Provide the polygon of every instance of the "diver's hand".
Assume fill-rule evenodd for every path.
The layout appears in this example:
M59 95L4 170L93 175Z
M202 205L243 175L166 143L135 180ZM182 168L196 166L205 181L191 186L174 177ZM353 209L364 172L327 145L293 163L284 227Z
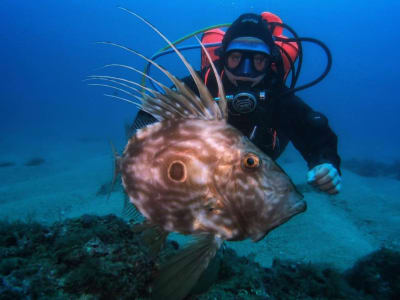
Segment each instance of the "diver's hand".
M336 194L340 191L341 187L341 178L336 168L332 164L328 163L324 163L316 166L307 173L307 182L320 190L329 194Z

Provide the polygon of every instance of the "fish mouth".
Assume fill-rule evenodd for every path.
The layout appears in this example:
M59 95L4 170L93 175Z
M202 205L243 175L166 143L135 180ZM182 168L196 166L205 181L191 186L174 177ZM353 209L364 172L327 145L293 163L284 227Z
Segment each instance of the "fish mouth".
M303 212L307 210L307 205L302 194L296 191L292 191L289 195L284 209L279 218L278 218L268 226L267 230L261 232L257 235L253 236L252 239L255 242L262 240L266 235L274 229L290 220L290 219L298 214Z
M291 217L298 214L299 213L303 212L307 209L307 205L305 201L304 200L304 196L299 192L295 190L295 191L289 194L288 201L289 202L291 206L291 210L290 210L292 214Z

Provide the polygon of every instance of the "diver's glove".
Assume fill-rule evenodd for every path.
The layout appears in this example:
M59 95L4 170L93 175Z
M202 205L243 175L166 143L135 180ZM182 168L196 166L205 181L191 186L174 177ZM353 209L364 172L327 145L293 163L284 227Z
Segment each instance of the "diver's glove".
M320 190L329 194L336 194L340 191L341 187L341 178L336 168L332 164L328 163L325 163L318 165L311 169L307 174L307 182Z

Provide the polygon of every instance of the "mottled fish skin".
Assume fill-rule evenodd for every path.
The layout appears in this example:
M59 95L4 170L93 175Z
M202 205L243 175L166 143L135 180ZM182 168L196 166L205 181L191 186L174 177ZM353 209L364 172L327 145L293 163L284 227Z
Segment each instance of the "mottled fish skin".
M139 103L117 96L112 97L133 103L160 121L138 130L128 143L122 156L118 161L117 167L121 173L124 186L130 200L149 221L167 231L174 231L186 234L198 234L205 233L226 240L239 240L250 238L257 241L274 228L283 223L296 214L305 210L306 205L287 175L267 156L238 131L227 123L227 102L221 79L204 45L200 44L207 55L214 72L218 85L219 99L217 103L202 80L182 54L159 30L143 18L130 10L121 8L144 22L162 37L175 52L186 66L196 85L199 95L197 95L181 81L164 68L133 49L110 42L103 42L123 49L137 55L156 67L169 78L176 88L171 89L145 74L129 66L117 64L117 66L140 73L149 79L157 82L164 89L162 93L123 78L97 75L89 78L114 83L118 86L103 85L125 93L140 101ZM140 97L128 91L132 89L140 93ZM144 88L141 92L133 86Z
M167 231L174 231L186 234L211 233L225 240L242 240L248 238L255 240L262 238L270 230L305 209L305 203L295 189L287 175L268 157L237 130L222 120L206 120L194 119L165 120L142 129L130 140L124 152L121 165L123 183L132 203L152 222L159 225ZM242 163L249 155L260 159L260 167L247 169ZM175 178L170 176L171 166L176 166L184 172Z

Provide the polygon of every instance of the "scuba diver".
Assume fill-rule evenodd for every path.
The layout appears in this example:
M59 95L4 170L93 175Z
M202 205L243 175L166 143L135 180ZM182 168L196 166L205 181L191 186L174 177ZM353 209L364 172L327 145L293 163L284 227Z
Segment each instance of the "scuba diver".
M269 13L255 14L250 13L242 15L232 23L225 33L220 29L207 31L202 39L203 44L207 44L207 36L216 39L222 39L222 44L218 47L211 47L207 48L218 70L227 96L229 113L228 122L243 133L257 146L274 160L280 156L290 141L308 164L307 182L316 188L329 194L335 194L339 192L341 187L340 158L337 151L338 138L329 126L327 118L321 113L315 111L298 97L294 93L299 90L312 86L324 78L330 69L331 61L329 50L318 40L307 38L298 38L292 29L281 21L276 15ZM326 71L319 78L308 84L295 88L301 65L301 41L309 41L314 42L324 48L328 56L328 65ZM218 100L218 92L216 80L209 63L202 52L202 68L200 73L211 94ZM143 111L139 111L132 127L136 129L157 121L151 115ZM193 78L189 76L182 80L194 91L198 94ZM289 39L282 35L283 28L288 29L296 38ZM292 79L290 86L285 83L290 71ZM297 70L295 71L294 61L299 58Z

